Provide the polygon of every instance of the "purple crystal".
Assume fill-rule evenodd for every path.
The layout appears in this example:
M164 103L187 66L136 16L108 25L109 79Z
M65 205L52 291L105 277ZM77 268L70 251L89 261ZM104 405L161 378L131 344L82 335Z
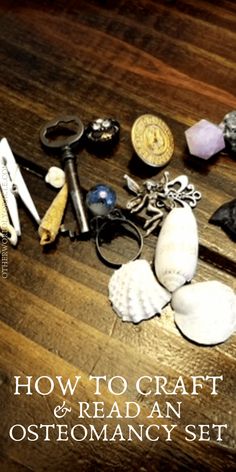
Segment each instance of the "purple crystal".
M216 125L204 119L202 119L191 127L185 131L185 135L189 150L189 152L193 155L206 160L208 159L225 148L225 143L223 135L223 131Z

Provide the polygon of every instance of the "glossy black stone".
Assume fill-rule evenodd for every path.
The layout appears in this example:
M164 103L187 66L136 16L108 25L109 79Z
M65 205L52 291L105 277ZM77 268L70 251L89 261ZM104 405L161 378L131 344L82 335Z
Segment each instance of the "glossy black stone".
M222 205L221 207L216 210L209 220L209 223L216 225L221 227L230 238L234 241L236 241L236 199L233 200Z

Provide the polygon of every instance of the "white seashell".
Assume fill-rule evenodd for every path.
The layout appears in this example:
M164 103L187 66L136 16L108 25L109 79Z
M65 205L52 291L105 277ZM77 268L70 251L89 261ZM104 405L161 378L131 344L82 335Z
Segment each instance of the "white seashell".
M236 296L231 288L221 282L215 281L207 281L184 286L180 288L173 294L171 303L175 313L175 322L182 333L188 338L200 344L211 345L221 343L231 336L236 329Z
M53 166L49 168L48 172L45 177L45 181L55 188L62 188L65 183L65 173L61 168L54 166Z
M162 226L157 242L155 258L155 269L157 277L161 283L171 292L172 292L192 279L196 270L198 254L198 240L197 225L195 217L190 207L186 207L176 208L172 209L165 219Z
M141 260L131 261L126 264L122 265L120 269L116 270L111 277L109 283L109 298L113 306L113 308L123 321L129 321L134 323L138 323L144 319L148 319L156 314L161 312L162 308L170 301L171 295L157 281L152 271L149 263L145 260Z

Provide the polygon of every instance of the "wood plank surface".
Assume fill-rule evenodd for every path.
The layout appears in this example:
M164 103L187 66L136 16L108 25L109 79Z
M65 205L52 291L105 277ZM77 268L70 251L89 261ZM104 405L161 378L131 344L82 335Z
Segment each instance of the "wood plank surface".
M137 325L122 322L113 311L108 298L108 283L113 270L98 260L93 239L72 241L62 235L50 249L40 248L37 230L23 204L18 202L22 234L17 248L8 247L8 277L0 277L1 293L0 326L0 472L66 472L123 471L156 472L177 471L230 472L235 470L236 426L235 404L236 386L236 333L222 345L203 347L186 340L178 331L170 304L161 315ZM100 181L109 184L117 191L118 207L125 208L129 195L123 177L126 172L140 183L150 177L158 180L166 169L173 178L184 173L203 195L195 210L199 233L199 260L194 282L217 279L236 290L235 244L221 229L208 224L211 214L222 204L236 197L236 173L235 154L224 151L204 163L189 155L183 132L202 117L219 124L227 112L236 108L235 85L235 69L236 9L235 2L228 0L139 1L33 1L26 0L19 2L1 0L0 5L0 122L1 136L6 136L21 167L23 175L40 215L44 214L55 194L43 181L49 166L59 163L59 157L46 153L39 143L39 130L46 121L60 114L77 114L85 124L95 117L112 116L121 123L120 141L111 156L98 157L82 146L77 159L83 192ZM144 113L151 113L164 119L174 134L175 154L165 169L153 169L142 164L134 153L131 142L131 128L135 118ZM56 433L58 425L65 423L70 430L76 423L92 424L100 431L105 422L113 433L118 423L125 432L129 423L136 429L141 423L146 430L152 423L159 426L160 440L109 441L57 441ZM146 375L145 389L150 389L149 377L162 376L168 378L168 390L172 392L179 377L191 393L192 376L223 376L218 395L213 395L209 382L205 382L199 394L156 395L153 382L151 395L140 395L135 387L137 379ZM78 418L81 401L88 402L103 401L108 413L116 400L124 417L126 402L136 402L141 410L138 418ZM15 395L15 376L31 376L34 380L47 375L55 381L55 388L50 395ZM52 441L45 441L42 433L37 441L13 441L8 434L12 425L53 424ZM89 379L89 375L113 377L121 376L127 380L127 391L121 396L113 395L102 383L101 398L94 394L94 385ZM57 376L73 381L77 375L82 379L74 395L63 396L57 383ZM145 239L142 257L153 262L158 232ZM181 417L164 415L167 402L181 402ZM54 417L54 408L65 400L72 412L60 420ZM156 400L164 416L157 418L146 418ZM201 424L210 426L210 440L199 440L199 428ZM195 441L187 441L185 427L190 424L195 425L197 435ZM174 422L177 426L172 433L172 441L166 441L166 432L161 425L165 424L170 428ZM115 250L130 258L130 246L128 242ZM220 442L213 425L227 425ZM74 219L69 203L66 212L66 223L73 224ZM143 224L143 216L132 219L139 225ZM117 378L114 384L118 389L119 383Z

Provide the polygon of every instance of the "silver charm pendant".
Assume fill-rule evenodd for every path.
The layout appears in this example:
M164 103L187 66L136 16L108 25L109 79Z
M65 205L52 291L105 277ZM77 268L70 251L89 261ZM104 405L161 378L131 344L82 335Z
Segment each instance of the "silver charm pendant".
M182 207L189 206L193 209L201 198L201 193L195 190L194 185L189 183L188 177L185 175L180 175L173 180L169 180L169 172L166 171L160 181L155 181L151 179L145 181L140 185L133 179L126 174L124 176L128 189L137 195L129 200L128 201L126 207L132 213L137 213L145 209L146 214L153 214L153 216L147 217L143 228L147 230L145 236L146 237L154 231L160 223L163 218L165 213L178 206Z

